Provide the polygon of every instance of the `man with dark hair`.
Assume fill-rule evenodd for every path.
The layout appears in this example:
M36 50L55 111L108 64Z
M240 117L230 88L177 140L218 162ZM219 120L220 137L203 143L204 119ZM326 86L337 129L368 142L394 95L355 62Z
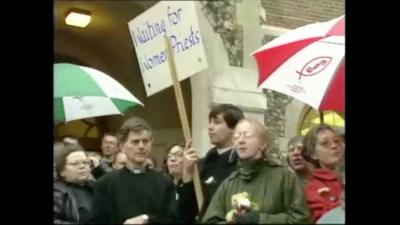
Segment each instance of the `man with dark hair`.
M153 141L152 132L150 127L147 122L139 118L135 117L129 119L123 124L118 133L121 151L125 153L128 159L125 167L119 170L112 171L99 179L95 187L93 207L94 223L107 224L136 224L159 223L172 223L176 221L176 205L174 184L170 178L160 172L152 170L146 168L146 160L150 153Z
M229 104L222 104L214 106L209 114L209 119L208 132L211 144L216 145L208 151L204 158L200 160L199 165L200 178L204 197L203 207L200 211L200 218L204 213L217 189L223 180L236 170L238 156L236 151L232 148L233 146L232 137L234 128L239 121L244 118L243 112L236 106ZM198 211L197 207L195 194L192 180L194 164L198 161L198 157L196 151L188 145L184 153L184 170L182 179L183 184L179 185L177 190L181 196L181 202L178 202L179 206L179 210L183 209L185 210L184 214L188 216L186 219L188 223L193 222L195 215ZM188 208L192 208L191 212L187 212Z

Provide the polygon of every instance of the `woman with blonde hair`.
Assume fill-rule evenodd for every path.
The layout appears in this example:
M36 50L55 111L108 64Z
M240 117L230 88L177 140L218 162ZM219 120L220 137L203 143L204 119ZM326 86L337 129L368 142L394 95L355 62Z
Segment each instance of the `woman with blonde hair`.
M247 118L239 121L234 130L233 137L233 142L239 157L238 166L238 170L234 172L227 178L221 184L213 198L202 220L203 223L219 223L223 222L228 223L270 223L274 224L281 223L311 223L310 214L304 194L296 175L280 165L272 162L267 157L269 148L272 143L270 136L265 126L256 120L251 118Z

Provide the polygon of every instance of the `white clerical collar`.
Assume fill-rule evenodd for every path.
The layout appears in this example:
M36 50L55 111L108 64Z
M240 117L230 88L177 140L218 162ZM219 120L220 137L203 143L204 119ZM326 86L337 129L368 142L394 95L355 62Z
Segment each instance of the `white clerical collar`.
M126 168L132 173L134 174L138 174L145 173L146 171L146 167L144 166L140 168L135 167L132 163L128 161L126 164Z
M226 147L228 148L217 149L219 148L216 149L218 154L219 155L220 155L232 149L232 147Z

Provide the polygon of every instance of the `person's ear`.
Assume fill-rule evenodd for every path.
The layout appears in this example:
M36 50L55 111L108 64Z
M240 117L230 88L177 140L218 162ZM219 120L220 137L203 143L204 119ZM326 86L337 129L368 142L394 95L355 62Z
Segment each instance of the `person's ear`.
M263 145L259 147L260 151L264 151L268 146L267 142L265 142L262 144Z
M61 178L62 177L65 177L65 170L62 170L60 173Z

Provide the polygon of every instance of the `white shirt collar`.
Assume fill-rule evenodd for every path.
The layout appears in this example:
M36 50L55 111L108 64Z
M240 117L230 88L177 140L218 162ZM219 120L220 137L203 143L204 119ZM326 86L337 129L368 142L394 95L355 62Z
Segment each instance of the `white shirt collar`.
M140 174L146 172L146 167L139 168L135 168L133 164L129 161L126 164L126 168L131 172L134 174Z
M219 155L220 155L232 149L232 147L226 147L228 148L217 149L219 148L216 149L218 154Z

